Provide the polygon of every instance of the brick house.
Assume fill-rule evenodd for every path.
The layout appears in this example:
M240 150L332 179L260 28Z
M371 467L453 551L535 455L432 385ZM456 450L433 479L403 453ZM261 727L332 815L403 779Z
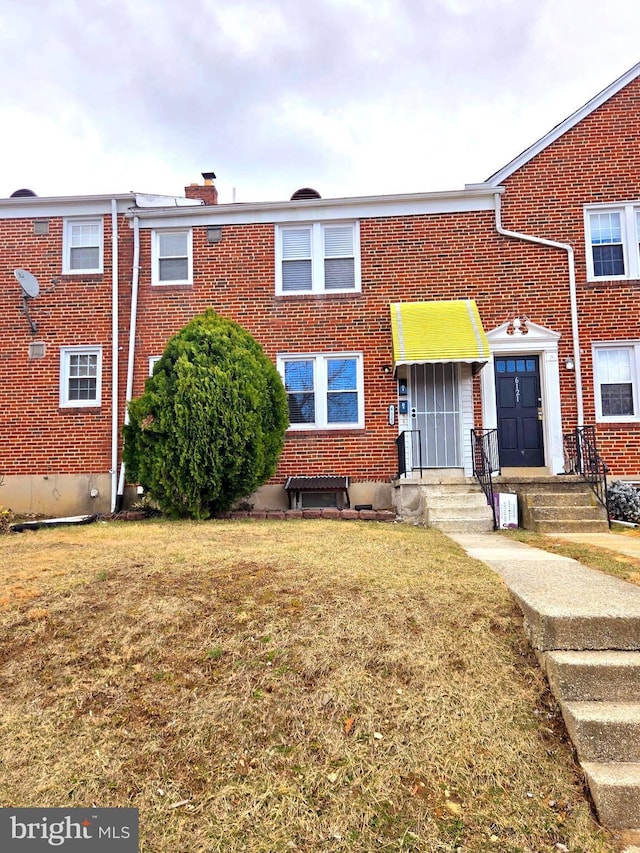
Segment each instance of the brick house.
M385 508L395 503L398 482L432 471L473 475L471 430L497 431L500 467L559 475L567 469L567 447L562 438L577 426L594 425L600 454L615 478L640 479L640 327L630 307L640 284L640 118L640 68L639 64L485 182L451 192L324 199L312 190L297 191L289 201L218 205L212 173L204 173L204 185L187 186L184 198L137 195L39 198L24 190L0 202L2 333L0 341L0 393L2 397L1 502L17 511L62 515L109 511L120 503L124 490L120 437L128 397L138 395L169 337L208 306L241 324L254 335L279 368L289 395L291 424L276 476L253 497L256 507L287 507L284 485L289 476L348 476L350 503Z

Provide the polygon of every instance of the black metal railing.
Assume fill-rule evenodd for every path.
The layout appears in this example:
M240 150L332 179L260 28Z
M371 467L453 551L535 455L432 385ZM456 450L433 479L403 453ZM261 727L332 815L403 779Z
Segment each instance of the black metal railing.
M420 430L406 430L399 434L396 440L398 463L398 478L411 473L416 469L422 470L422 455Z
M608 467L597 451L595 427L591 425L576 428L563 436L565 464L565 473L579 475L586 481L598 500L607 509L607 516L610 526L607 497L607 477Z
M494 524L494 529L497 529L497 522L493 484L493 475L500 473L497 429L485 430L472 429L471 434L473 473L478 480L482 488L493 514Z

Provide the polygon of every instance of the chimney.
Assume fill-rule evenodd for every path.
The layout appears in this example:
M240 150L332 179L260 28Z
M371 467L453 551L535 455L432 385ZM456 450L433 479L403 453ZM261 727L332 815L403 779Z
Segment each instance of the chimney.
M201 175L204 181L204 185L200 185L193 183L185 188L185 196L190 199L198 199L203 200L206 205L216 205L218 202L218 192L213 182L216 177L215 172L205 172Z

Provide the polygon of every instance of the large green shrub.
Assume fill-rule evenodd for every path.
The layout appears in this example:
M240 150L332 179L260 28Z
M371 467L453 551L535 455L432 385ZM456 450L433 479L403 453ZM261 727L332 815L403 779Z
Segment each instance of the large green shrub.
M226 510L241 498L250 494L274 474L281 451L288 422L286 394L279 374L253 337L238 325L209 311L198 316L168 342L164 353L146 384L144 394L129 404L129 424L124 427L124 458L128 481L140 483L164 512L175 517L208 518L213 513Z

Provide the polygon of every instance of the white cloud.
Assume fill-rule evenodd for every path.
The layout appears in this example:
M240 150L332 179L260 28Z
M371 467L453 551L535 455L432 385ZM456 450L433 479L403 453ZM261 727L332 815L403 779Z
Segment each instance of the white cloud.
M324 196L452 189L486 178L638 61L636 0L610 0L604 16L582 0L316 0L311 3L294 0L193 0L181 3L169 0L0 0L0 71L4 83L0 117L4 132L0 196L26 184L42 195L140 191L178 194L204 170L217 171L221 200L253 200L286 198L301 185L314 185Z

